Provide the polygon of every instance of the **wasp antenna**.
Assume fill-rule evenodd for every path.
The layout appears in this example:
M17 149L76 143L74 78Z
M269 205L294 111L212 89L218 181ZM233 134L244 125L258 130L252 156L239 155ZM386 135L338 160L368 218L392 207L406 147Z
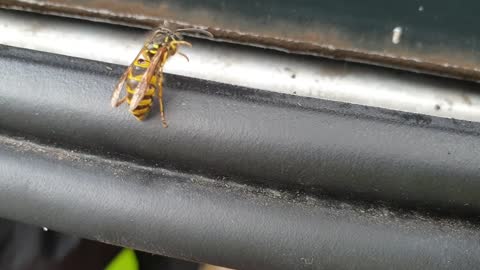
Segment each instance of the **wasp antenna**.
M189 62L190 61L187 55L186 55L181 52L178 52L176 53L182 56Z
M167 28L161 27L159 27L155 29L153 33L154 33L154 35L161 33L163 34L170 33L172 33L170 32L172 31Z
M183 29L178 29L174 32L179 33L186 33L201 34L211 38L215 38L214 37L212 33L206 30L197 28L181 28Z

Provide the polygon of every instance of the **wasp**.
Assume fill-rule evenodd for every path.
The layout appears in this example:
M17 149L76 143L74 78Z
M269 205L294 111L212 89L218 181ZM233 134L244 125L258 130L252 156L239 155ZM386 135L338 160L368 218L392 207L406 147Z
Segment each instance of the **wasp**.
M161 120L164 127L168 127L164 113L163 94L163 68L167 60L172 56L178 53L189 61L189 57L177 50L181 45L192 47L191 43L184 41L182 34L187 33L198 34L213 38L212 34L206 30L194 28L188 28L178 29L174 31L161 27L153 31L146 40L141 50L134 60L121 77L114 90L112 95L111 102L112 107L117 107L126 101L129 106L129 111L140 121L144 120L150 111L153 103L154 96L156 95L159 103ZM120 99L120 94L123 88L126 88L126 95Z

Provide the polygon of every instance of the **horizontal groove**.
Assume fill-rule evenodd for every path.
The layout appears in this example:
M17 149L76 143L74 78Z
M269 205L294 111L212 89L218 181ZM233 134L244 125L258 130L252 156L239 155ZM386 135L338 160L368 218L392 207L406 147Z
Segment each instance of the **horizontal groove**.
M473 121L480 121L480 93L476 83L463 83L458 81L339 61L280 53L265 49L251 48L216 42L194 39L192 48L181 48L190 57L190 63L181 57L173 57L165 67L165 72L173 74L294 95L324 99L442 117ZM129 65L141 46L146 34L143 30L55 17L0 10L0 44L66 55L114 64Z
M6 132L39 138L50 144L71 144L98 154L118 155L128 159L138 159L148 164L159 164L164 167L274 187L302 190L314 195L325 194L356 200L385 201L402 207L427 208L451 213L477 216L480 212L479 149L480 124L315 99L299 97L170 75L166 77L165 92L166 112L169 129L162 128L155 108L152 116L144 122L137 122L124 106L114 109L109 106L111 91L123 68L102 63L0 46L0 66L10 67L2 71L6 78L16 78L3 81L0 87L0 129Z
M146 167L87 155L80 152L40 145L23 139L0 136L0 216L6 218L108 243L179 258L242 269L353 269L473 269L480 261L480 227L464 221L433 218L415 213L394 212L386 208L371 206L353 206L345 203L311 197L300 193L292 194L242 185L163 169Z

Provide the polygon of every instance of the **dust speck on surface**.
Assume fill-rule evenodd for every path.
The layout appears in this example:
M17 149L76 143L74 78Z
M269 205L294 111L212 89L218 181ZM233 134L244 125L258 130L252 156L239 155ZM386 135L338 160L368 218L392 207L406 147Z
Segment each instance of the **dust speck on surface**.
M472 105L472 102L469 95L465 94L462 94L462 98L465 103L465 104L470 105Z
M423 12L424 11L424 7L423 6L419 6L418 10L419 12Z
M301 262L306 265L310 265L313 264L313 258L300 258Z

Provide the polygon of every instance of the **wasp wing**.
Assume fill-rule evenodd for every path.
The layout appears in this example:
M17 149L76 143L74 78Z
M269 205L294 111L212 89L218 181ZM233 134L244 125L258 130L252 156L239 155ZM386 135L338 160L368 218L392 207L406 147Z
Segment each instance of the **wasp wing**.
M112 107L117 107L122 102L119 102L120 93L126 81L127 77L130 72L132 68L131 66L128 68L127 68L123 75L122 75L115 88L112 95L111 102Z
M132 69L134 64L143 52L143 47L142 49L137 55L135 58L134 63L133 61L123 74L119 80L114 90L112 95L111 102L112 107L117 107L122 102L119 102L120 93L124 86L127 79L128 74L130 73ZM147 41L147 42L151 40L151 36Z
M160 49L152 58L149 66L142 77L140 82L134 90L133 96L131 100L129 110L133 112L145 95L149 87L150 83L152 77L155 73L159 64L163 65L162 62L166 60L168 56L165 54L169 52L164 48Z

